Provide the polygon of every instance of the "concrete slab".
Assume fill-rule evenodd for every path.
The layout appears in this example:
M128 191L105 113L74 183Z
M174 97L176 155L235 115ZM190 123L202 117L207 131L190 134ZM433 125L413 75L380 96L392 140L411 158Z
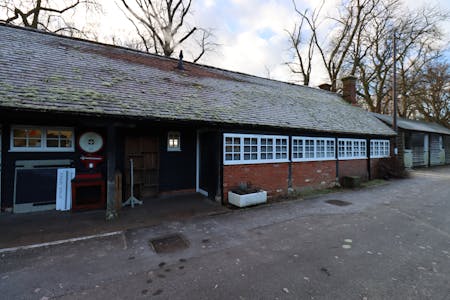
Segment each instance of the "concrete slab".
M0 249L57 241L107 233L111 232L155 225L167 221L176 221L188 219L194 217L228 212L228 209L199 194L169 196L152 199L145 199L143 206L127 207L122 208L117 219L110 221L105 221L105 210L77 212L64 212L54 211L20 214L0 214Z

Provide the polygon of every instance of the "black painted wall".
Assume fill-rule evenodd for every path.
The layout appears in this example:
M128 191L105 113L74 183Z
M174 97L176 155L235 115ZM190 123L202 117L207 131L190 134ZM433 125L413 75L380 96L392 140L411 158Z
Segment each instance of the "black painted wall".
M1 210L13 206L14 196L15 165L17 160L52 160L69 159L73 161L73 167L75 167L78 173L88 173L94 171L85 169L80 160L81 153L77 141L81 133L88 131L96 131L103 135L106 144L106 136L105 125L110 121L98 118L88 118L77 116L72 116L44 113L37 113L6 111L0 110L0 124L2 127L2 151L1 194ZM24 125L50 127L70 127L74 128L75 140L75 149L71 152L10 152L10 129L12 125ZM100 172L106 179L106 163L102 162L94 172ZM98 153L101 155L106 155L105 148Z

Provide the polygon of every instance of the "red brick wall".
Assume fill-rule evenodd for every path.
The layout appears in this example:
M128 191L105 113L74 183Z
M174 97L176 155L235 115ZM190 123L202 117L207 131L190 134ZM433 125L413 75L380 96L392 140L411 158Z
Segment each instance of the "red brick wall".
M334 185L336 177L336 161L332 160L333 161L322 161L302 162L298 162L292 163L292 187L297 190L300 190L306 188L324 188L329 187Z
M224 201L228 203L228 191L233 188L237 187L242 182L251 183L252 186L261 188L267 191L269 196L278 195L287 193L288 183L288 163L275 163L273 164L257 164L235 165L225 165L223 168L223 185Z
M261 188L267 191L270 196L286 194L288 187L289 167L289 163L273 163L270 164L225 165L223 168L223 184L224 202L227 203L228 199L228 191L238 186L242 182L249 183L253 186ZM292 186L294 189L331 187L334 183L336 178L336 161L324 161L298 162L292 163ZM360 176L362 180L368 180L367 159L359 159L355 160L339 160L339 177L350 176ZM378 163L381 159L372 159L371 164L372 178L378 177Z
M356 159L354 160L340 160L339 163L339 178L342 178L346 176L360 176L362 180L368 180L367 159Z
M390 158L374 158L372 159L371 160L371 175L372 179L379 178L381 178L386 175L386 171L381 169L379 164L381 163L379 162L383 162L388 165L389 165L389 162Z

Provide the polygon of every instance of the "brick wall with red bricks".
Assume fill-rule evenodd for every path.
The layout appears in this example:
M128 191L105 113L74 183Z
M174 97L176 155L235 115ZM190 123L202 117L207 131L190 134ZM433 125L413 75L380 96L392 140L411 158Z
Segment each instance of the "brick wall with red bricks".
M375 159L371 159L371 175L372 179L379 178L381 178L387 175L387 167L388 169L391 163L391 158L373 158Z
M261 188L268 192L269 196L281 195L287 193L288 185L289 163L274 163L272 164L257 164L235 165L225 165L223 168L223 192L226 204L228 201L228 191L239 186L240 183L249 183L255 187Z
M301 190L307 188L325 188L333 186L335 184L336 176L336 161L332 160L333 161L322 161L304 162L300 162L292 163L292 187L296 190Z
M339 171L338 169L339 178L341 179L346 176L357 176L361 177L362 180L368 180L367 159L356 159L354 160L340 160L339 163Z
M235 165L225 165L223 168L223 184L224 202L228 203L228 191L239 186L240 183L248 183L255 187L263 189L267 191L269 196L286 195L288 190L289 172L289 163L275 163L273 164L257 164ZM307 188L324 188L333 186L336 178L336 161L330 161L297 162L292 163L292 187L297 190L301 190ZM341 179L345 176L360 176L362 180L368 180L367 159L357 159L355 160L339 160L339 176ZM379 178L378 165L379 159L371 159L371 166L372 178Z

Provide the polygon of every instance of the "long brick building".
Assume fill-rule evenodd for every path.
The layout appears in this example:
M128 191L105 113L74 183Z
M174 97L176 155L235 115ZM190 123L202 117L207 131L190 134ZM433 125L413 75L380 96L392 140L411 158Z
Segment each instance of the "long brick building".
M286 194L292 190L328 187L344 176L359 176L365 179L376 176L377 162L391 156L390 138L396 134L384 123L351 103L354 96L354 79L344 81L344 97L336 93L185 62L182 70L176 60L118 47L0 24L0 75L1 189L1 209L23 212L56 208L55 198L65 194L62 176L58 169L73 169L72 191L75 185L75 195L96 207L104 207L106 201L117 197L116 173L123 173L122 199L127 199L132 191L140 198L149 198L168 193L198 192L227 204L227 192L245 181L264 190L271 196ZM130 186L130 159L133 160L134 187Z

